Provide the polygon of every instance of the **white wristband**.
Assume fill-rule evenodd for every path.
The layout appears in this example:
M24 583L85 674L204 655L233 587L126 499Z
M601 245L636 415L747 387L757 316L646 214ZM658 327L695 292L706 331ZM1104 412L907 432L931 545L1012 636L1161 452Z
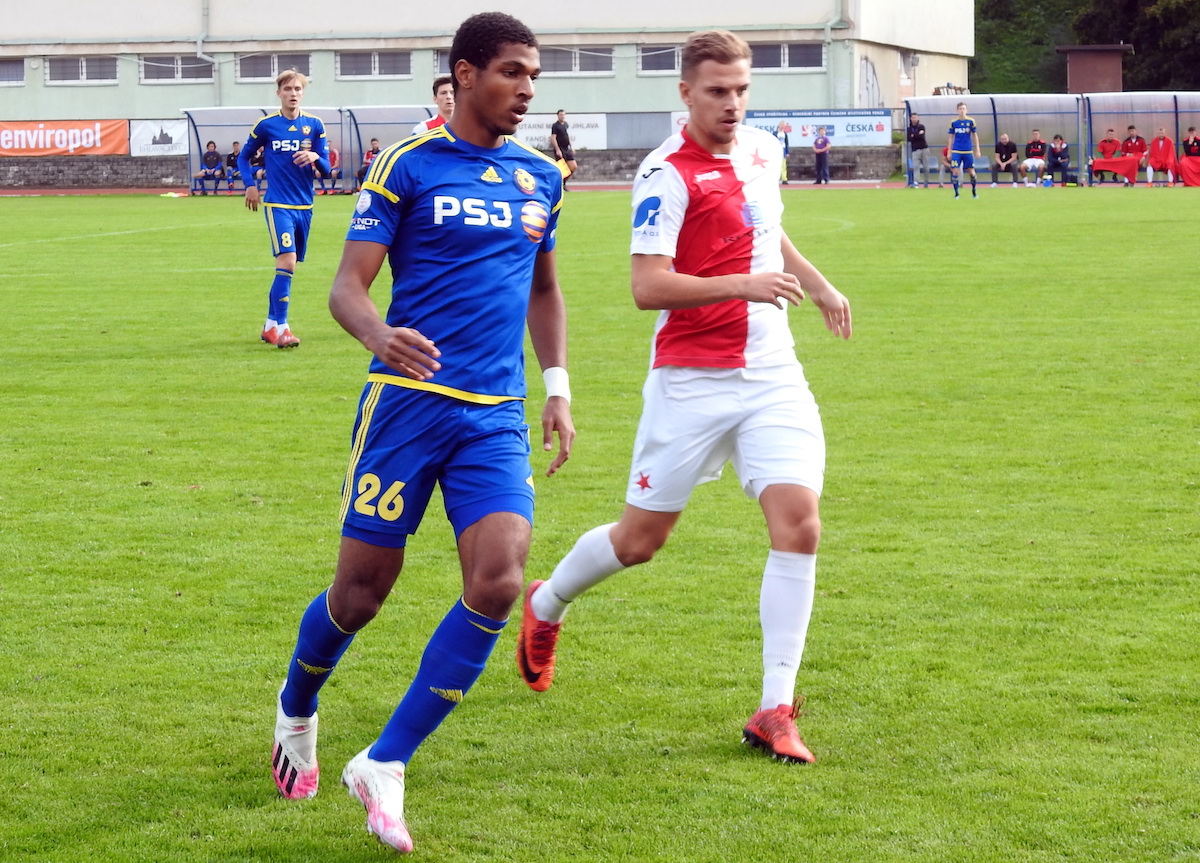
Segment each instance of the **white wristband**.
M547 398L558 396L563 398L570 404L571 396L568 371L564 368L555 366L545 369L543 375Z

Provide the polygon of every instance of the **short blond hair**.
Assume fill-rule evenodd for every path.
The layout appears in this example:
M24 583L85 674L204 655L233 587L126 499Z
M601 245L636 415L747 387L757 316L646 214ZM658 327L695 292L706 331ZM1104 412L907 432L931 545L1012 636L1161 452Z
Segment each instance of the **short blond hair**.
M691 33L682 49L681 74L685 80L703 61L710 60L723 64L731 63L740 60L751 60L751 51L749 45L742 38L727 30L710 30Z
M282 88L284 84L291 80L296 79L303 88L307 88L309 81L306 75L294 68L279 73L276 79L277 90Z

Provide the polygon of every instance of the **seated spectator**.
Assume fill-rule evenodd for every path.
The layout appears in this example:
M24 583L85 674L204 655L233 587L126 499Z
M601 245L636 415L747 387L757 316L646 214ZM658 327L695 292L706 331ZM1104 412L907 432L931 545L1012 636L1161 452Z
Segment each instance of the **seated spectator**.
M955 176L955 170L951 162L949 146L943 147L939 155L939 164L938 185L939 189L943 187L943 178L945 173L949 172L952 178Z
M1039 184L1045 172L1046 165L1047 143L1041 139L1039 130L1034 129L1030 140L1025 147L1025 159L1021 164L1019 173L1027 187ZM1029 176L1030 172L1035 173L1036 177L1034 181L1030 181Z
M1187 135L1181 143L1182 155L1178 162L1177 178L1187 186L1200 186L1200 137L1197 136L1196 127L1188 127Z
M992 166L993 181L990 186L995 187L1001 173L1007 172L1011 174L1013 188L1018 185L1017 145L1011 141L1007 133L1002 133L995 147L995 156Z
M337 148L329 147L328 156L330 164L330 170L328 175L323 175L318 172L317 177L319 185L318 195L331 195L338 194L337 183L342 174L340 163L340 153ZM327 191L326 182L327 178L330 182L330 184Z
M359 191L374 160L381 150L380 143L377 138L370 139L370 148L364 155L362 164L356 173L357 184L354 191Z
M1121 141L1115 137L1115 130L1108 129L1104 138L1097 143L1097 150L1101 158L1108 159L1121 155ZM1096 172L1099 178L1099 183L1104 183L1104 171ZM1118 175L1113 171L1112 178L1114 182L1117 180Z
M208 195L205 180L213 179L213 191L215 195L219 187L218 181L225 178L222 155L218 152L215 141L209 141L206 145L206 152L200 157L201 169L193 174L194 181L192 190L194 195L198 184L200 195Z
M225 165L227 184L227 194L232 196L234 189L234 182L241 179L241 174L238 168L238 159L240 154L241 142L236 140L232 142L232 151L226 156Z
M1067 181L1067 172L1070 165L1070 159L1069 148L1062 135L1054 134L1047 157L1046 168L1046 174L1053 180L1055 171L1061 172L1061 184L1065 186Z
M1167 186L1173 186L1176 168L1176 155L1174 141L1167 134L1165 127L1160 127L1155 138L1151 141L1148 152L1146 169L1147 183L1153 187L1156 170L1165 173Z
M1148 146L1146 140L1139 135L1135 126L1131 124L1128 128L1129 134L1122 144L1122 153L1126 156L1136 156L1139 160L1139 168L1147 168L1148 158ZM1130 181L1126 179L1124 184L1129 185Z

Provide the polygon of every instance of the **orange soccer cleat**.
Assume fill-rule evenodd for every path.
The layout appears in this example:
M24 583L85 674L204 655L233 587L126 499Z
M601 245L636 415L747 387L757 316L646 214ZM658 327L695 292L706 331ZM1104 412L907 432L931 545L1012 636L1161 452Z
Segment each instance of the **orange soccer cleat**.
M775 708L761 709L754 714L743 729L743 742L763 750L773 758L789 763L815 763L815 757L801 739L795 721L801 701L792 705L782 704Z
M299 347L300 340L285 326L278 329L277 339L274 343L280 349Z
M531 689L540 692L548 690L552 683L556 664L555 649L562 624L540 621L533 612L530 601L534 592L544 584L544 580L534 580L526 590L522 619L516 650L516 660L522 678Z

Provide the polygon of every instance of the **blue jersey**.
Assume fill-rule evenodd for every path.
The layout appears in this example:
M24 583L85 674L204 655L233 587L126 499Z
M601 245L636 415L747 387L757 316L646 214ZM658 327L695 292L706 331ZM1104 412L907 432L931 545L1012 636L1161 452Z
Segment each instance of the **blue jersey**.
M524 350L525 321L537 253L552 252L562 196L562 176L554 161L510 136L496 149L482 148L456 138L448 125L384 148L373 162L356 205L346 240L375 242L386 245L393 279L392 298L386 317L388 325L416 329L438 346L441 367L428 382L403 378L377 358L372 359L370 380L433 392L470 402L489 404L525 397Z
M238 163L244 183L249 187L257 185L251 165L251 156L261 148L265 162L268 184L264 199L265 205L296 208L311 208L313 203L313 189L314 167L326 174L329 170L327 142L324 124L320 119L301 111L295 120L290 120L277 111L260 119L251 130L246 143L239 155ZM297 166L292 160L297 152L312 149L321 159L312 166Z
M951 122L948 132L954 137L950 148L952 154L974 153L974 146L973 135L978 131L972 117L959 117Z

